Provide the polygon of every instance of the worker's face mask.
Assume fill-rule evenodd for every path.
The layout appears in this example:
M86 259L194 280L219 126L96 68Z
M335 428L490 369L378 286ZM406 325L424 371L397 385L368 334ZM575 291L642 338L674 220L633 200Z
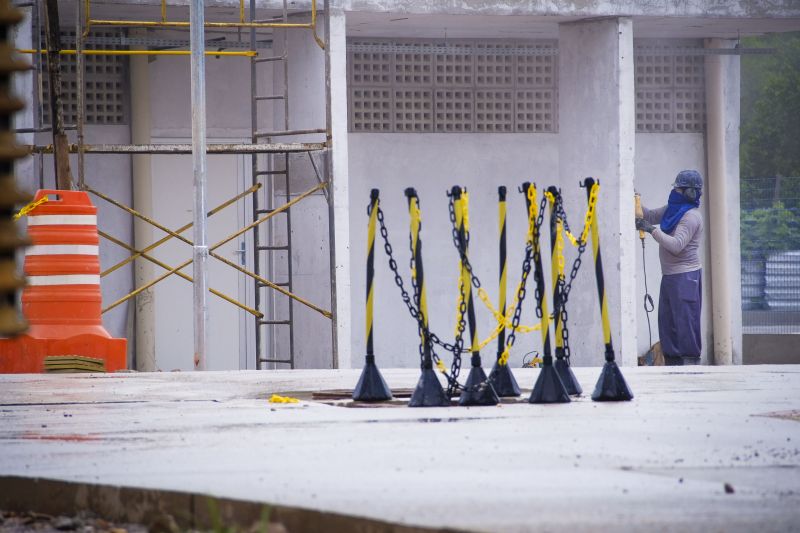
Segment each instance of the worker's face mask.
M701 190L695 188L689 187L682 187L678 188L674 188L671 195L671 199L675 199L673 197L676 193L690 203L699 203L699 200L702 194Z

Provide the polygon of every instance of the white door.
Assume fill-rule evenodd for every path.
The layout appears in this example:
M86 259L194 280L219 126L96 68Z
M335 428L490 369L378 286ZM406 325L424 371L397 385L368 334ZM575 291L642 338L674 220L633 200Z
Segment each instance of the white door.
M193 369L193 292L191 283L172 274L154 287L155 339L156 367L163 371ZM173 230L193 221L193 176L191 155L154 155L151 160L154 188L153 210L156 220ZM246 368L248 348L245 332L247 323L252 320L252 315L213 294L209 294L207 370L226 370ZM241 155L208 155L207 204L210 210L242 192L249 181L249 157ZM209 287L217 290L240 302L246 302L245 290L253 284L244 275L211 256L208 263L208 277ZM237 231L243 226L250 198L245 198L208 218L208 242L210 247ZM192 246L173 238L152 252L154 256L172 267L192 258ZM213 251L241 265L241 250L244 237L238 237ZM181 234L193 241L193 227ZM192 276L192 268L190 264L182 271ZM171 139L168 142L190 142ZM160 236L167 235L157 230Z

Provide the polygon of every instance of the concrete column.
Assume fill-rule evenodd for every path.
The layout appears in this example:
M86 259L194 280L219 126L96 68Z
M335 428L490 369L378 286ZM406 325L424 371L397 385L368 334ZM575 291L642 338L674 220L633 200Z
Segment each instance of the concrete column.
M131 95L131 142L145 144L151 142L151 124L149 62L148 56L131 56L130 61ZM140 371L156 371L155 344L155 325L154 300L156 292L153 287L139 294L135 299L135 355L136 369ZM133 204L134 208L145 215L153 217L153 185L150 155L132 155ZM155 227L134 217L134 246L141 250L156 240ZM139 258L135 263L134 278L137 288L156 277L154 264ZM147 29L131 29L131 37L146 37Z
M739 195L739 83L740 65L739 56L708 55L705 59L707 124L706 130L707 150L707 179L706 196L709 208L709 218L706 232L709 249L709 260L711 287L711 308L713 332L713 360L716 365L741 364L742 328L741 305ZM706 48L734 48L735 40L710 39L706 41Z
M351 337L351 280L350 257L349 196L347 97L346 36L345 15L343 11L333 11L330 17L330 105L331 121L333 186L332 191L335 257L335 274L336 338L337 368L352 368Z
M599 178L601 189L597 209L600 225L600 239L612 335L617 361L626 365L636 365L636 275L633 189L635 134L634 78L632 21L628 18L611 18L591 21L561 24L559 30L559 169L560 181L573 231L579 231L586 208L585 190L577 188L578 181L588 176ZM587 248L582 270L574 285L568 308L573 326L571 340L573 363L585 365L600 365L603 361L602 331L591 256L591 248Z

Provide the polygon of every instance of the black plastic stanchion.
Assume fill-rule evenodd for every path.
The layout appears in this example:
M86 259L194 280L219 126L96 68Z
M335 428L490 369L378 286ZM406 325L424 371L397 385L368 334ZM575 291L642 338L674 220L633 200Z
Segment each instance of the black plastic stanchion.
M569 395L578 395L582 394L582 388L570 367L566 354L565 328L567 327L563 320L562 310L565 305L564 296L562 292L565 281L563 247L563 223L559 217L556 208L560 201L560 190L553 186L549 186L547 195L550 212L551 275L553 288L553 301L555 325L555 353L556 357L554 365L557 372Z
M373 402L384 401L392 399L392 393L375 363L373 339L374 275L375 243L378 207L379 207L379 189L372 189L370 196L368 234L366 284L366 351L365 364L352 396L355 401Z
M472 279L470 271L467 267L468 263L468 239L467 234L468 214L463 198L464 191L458 186L453 186L451 192L454 204L459 250L461 261L461 297L466 300L468 322L471 339L471 369L460 396L459 405L464 406L475 406L496 405L499 400L482 367L480 354L472 285Z
M487 406L496 405L500 402L498 396L481 365L480 356L473 354L472 359L472 365L459 400L459 405L464 406Z
M545 290L544 273L542 265L539 220L542 215L537 215L537 223L533 229L534 279L536 284L537 312L541 319L541 330L544 354L543 359L543 365L529 399L529 403L567 403L571 401L568 393L553 364L549 331L549 323L550 319ZM529 183L523 183L523 189L528 209L539 209L536 203L535 186Z
M499 397L517 397L522 394L508 363L501 364L501 359L506 344L505 327L503 327L498 334L497 349L497 358L488 378ZM507 288L506 209L506 187L501 185L498 189L499 202L498 207L499 229L499 310L505 319L506 312Z
M597 210L595 213L591 227L592 246L595 263L595 270L605 346L605 362L591 399L597 401L628 401L632 399L633 395L615 361L615 356L612 341L607 306L607 301L604 288L604 276L600 249ZM593 189L600 186L593 178L589 177L584 180L582 186L586 188L587 198L591 205Z
M421 317L422 326L420 326L421 358L421 367L422 373L408 405L410 407L434 407L449 406L450 402L433 369L431 341L426 331L429 325L427 307L426 291L422 259L421 220L418 197L414 188L406 188L405 193L408 200L410 219L410 232L412 255L412 278L414 282L414 301Z
M565 387L569 395L582 395L583 390L576 377L567 359L563 357L559 358L557 357L554 364L556 370L565 386Z

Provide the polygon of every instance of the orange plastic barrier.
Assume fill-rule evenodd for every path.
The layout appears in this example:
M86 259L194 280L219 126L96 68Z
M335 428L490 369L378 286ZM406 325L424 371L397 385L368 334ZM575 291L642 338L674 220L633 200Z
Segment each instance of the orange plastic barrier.
M28 283L22 293L22 311L31 326L26 333L12 339L0 339L0 373L38 373L44 370L44 358L48 356L75 355L104 359L107 372L126 368L126 339L113 339L102 325L101 312L100 267L98 251L97 208L93 206L86 191L39 190L34 201L48 195L49 200L28 213L28 234L33 244L26 252L24 270Z

